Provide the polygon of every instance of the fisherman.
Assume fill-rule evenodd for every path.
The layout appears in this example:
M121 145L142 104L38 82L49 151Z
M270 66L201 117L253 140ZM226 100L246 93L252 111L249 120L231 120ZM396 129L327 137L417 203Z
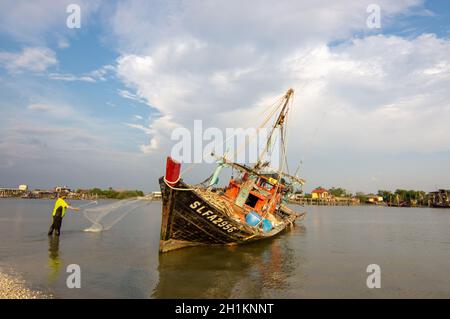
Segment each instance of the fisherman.
M65 201L66 195L63 191L58 194L58 198L55 203L52 216L53 216L53 222L51 226L47 235L52 236L54 229L55 231L56 236L60 236L60 230L62 222L62 220L65 214L66 208L76 211L79 211L79 208L73 207L71 206Z

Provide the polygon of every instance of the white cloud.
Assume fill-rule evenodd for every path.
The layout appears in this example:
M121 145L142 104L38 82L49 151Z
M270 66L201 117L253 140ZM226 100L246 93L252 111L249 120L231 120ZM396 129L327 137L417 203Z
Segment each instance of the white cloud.
M254 45L258 48L265 48L273 51L284 50L297 44L312 41L326 41L351 36L353 31L371 32L366 27L367 14L366 9L373 1L369 0L358 1L346 0L323 0L311 2L294 0L282 1L265 1L263 5L259 0L241 1L237 0L221 1L173 1L169 3L163 0L152 1L132 0L118 3L112 22L113 31L120 41L122 52L144 54L164 43L178 42L177 38L192 37L199 40L204 40L209 44L220 44L229 49L236 45ZM376 3L382 8L383 22L387 24L393 17L410 14L412 9L421 5L423 0L408 0L396 1L380 0ZM414 10L419 14L426 10ZM225 59L224 63L232 61Z
M132 100L140 103L147 104L147 101L141 97L127 90L118 89L117 91L120 96L124 98Z
M149 144L143 144L139 146L140 150L145 154L150 154L153 152L157 151L159 148L159 143L157 139L152 137Z
M149 128L139 124L125 123L128 127L140 130L144 132L146 134L150 135L154 133L154 131L153 130Z
M106 65L105 65L97 69L92 71L87 74L88 76L100 81L106 81L110 75L111 77L111 75L116 72L115 67L112 65L108 65L110 64Z
M69 81L69 82L76 81L93 82L97 82L96 81L93 77L87 76L78 76L71 74L51 73L50 72L49 76L50 79L54 80Z
M170 134L176 126L191 127L194 119L203 119L205 127L245 127L258 123L260 110L291 86L297 91L290 121L289 141L291 158L311 157L317 154L332 160L340 153L345 153L345 159L365 153L365 161L374 155L386 157L404 152L444 152L449 150L449 119L450 40L430 34L408 37L382 35L386 28L406 21L401 18L413 15L431 15L419 0L377 1L382 10L382 30L370 30L366 28L367 6L374 1L321 0L312 2L296 1L207 1L118 1L109 24L112 31L112 43L117 46L120 55L115 64L81 75L50 73L50 78L68 81L105 81L114 72L127 88L116 92L122 97L151 106L159 112L147 125L125 124L148 135L148 145L137 145L142 152L166 151L171 147ZM66 15L63 5L53 6L53 1L23 2L3 1L0 5L1 32L11 34L20 41L43 47L41 39L53 29L62 33L58 39L71 39L58 25L64 24ZM55 103L42 103L30 107L29 111L33 116L64 117L67 110L58 110ZM44 72L57 63L51 62L38 69ZM407 29L393 28L400 34L411 34ZM10 73L31 68L13 67ZM381 181L386 170L381 170L379 177ZM30 18L22 23L19 16ZM413 22L406 20L408 29ZM367 178L374 176L374 169Z
M149 144L139 145L139 148L143 153L148 154L152 152L160 150L162 140L166 141L170 139L171 134L176 125L173 120L170 116L162 116L154 120L150 126L146 126L139 124L125 123L128 127L133 128L139 130L143 132L149 136ZM164 146L168 148L168 145Z
M1 51L0 54L0 64L10 72L14 73L24 71L38 72L42 72L46 71L50 67L56 65L58 62L56 55L54 51L50 49L41 47L26 47L20 52L13 53L9 52Z
M170 134L173 128L172 123L169 117L163 117L155 120L155 121L151 127L149 127L139 124L125 123L128 127L136 129L141 131L148 135L150 140L148 144L143 144L139 145L139 149L145 154L149 154L156 151L160 150L160 143L161 137L167 138Z
M298 93L301 100L298 104L299 109L293 122L300 124L293 134L307 138L314 131L314 127L320 125L320 134L316 139L315 147L324 151L341 148L367 152L436 152L450 150L450 142L439 137L450 134L450 128L445 122L450 116L450 93L447 89L450 84L450 70L443 67L450 62L450 40L439 39L433 35L426 34L413 39L405 39L394 36L373 36L353 41L334 48L323 46L310 55L298 51L297 58L288 60L292 70L292 76L301 88ZM423 72L439 64L439 74ZM328 121L319 125L323 112L327 114Z
M280 96L288 87L295 87L297 94L294 127L295 135L305 137L294 147L301 153L302 141L315 135L315 149L324 151L320 145L332 145L336 149L349 147L356 151L428 150L436 151L450 146L437 143L436 134L448 133L441 117L433 118L437 111L447 115L448 109L444 102L448 97L444 88L448 85L449 41L432 35L425 35L410 39L394 36L370 35L372 31L365 28L367 2L323 1L312 4L305 2L279 2L257 6L251 3L222 3L213 9L203 3L191 2L182 6L158 6L153 12L157 18L144 20L146 4L136 1L120 4L113 21L116 33L120 40L122 55L117 61L117 75L130 90L121 93L132 98L144 99L161 113L169 127L191 126L194 119L203 119L205 125L219 127L245 127L256 122L257 107ZM389 24L394 17L421 12L420 1L382 2L383 24ZM151 138L157 139L160 146L168 147L167 126L156 120L149 125ZM358 38L331 46L330 41L347 38L354 32L368 33ZM424 133L419 119L425 119L434 126ZM317 130L328 118L333 118L333 123Z
M59 39L57 44L59 49L65 49L70 47L70 44L68 40L64 38L60 38L62 39Z
M76 81L93 82L102 81L102 82L107 80L115 70L114 66L110 65L104 65L98 69L94 70L83 75L66 74L58 73L51 73L48 75L50 79L55 80L70 81L68 82Z

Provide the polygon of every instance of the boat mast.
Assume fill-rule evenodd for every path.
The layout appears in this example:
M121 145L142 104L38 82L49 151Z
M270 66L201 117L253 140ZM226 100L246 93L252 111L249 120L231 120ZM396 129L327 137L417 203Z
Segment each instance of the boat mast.
M282 108L272 129L264 150L259 156L258 161L252 168L244 164L235 163L227 159L226 156L216 156L217 159L231 167L239 171L245 171L251 173L255 175L260 175L259 169L261 168L263 157L267 152L270 142L272 136L276 128L279 127L283 128L284 122L288 112L289 106L289 102L294 93L294 89L289 89L284 96L284 103L282 99L281 102L277 108L280 108L282 103ZM278 171L279 175L290 179L302 185L305 183L305 180L297 176L298 170L294 176L289 174L282 171ZM269 120L268 117L265 122Z
M264 149L261 153L256 164L255 165L253 169L256 170L260 169L262 164L263 157L267 154L268 149L271 143L271 140L276 128L279 127L282 129L284 124L285 118L288 112L289 108L289 102L291 98L294 93L294 91L291 87L286 93L284 97L285 100L282 108L272 128L266 143L266 145Z

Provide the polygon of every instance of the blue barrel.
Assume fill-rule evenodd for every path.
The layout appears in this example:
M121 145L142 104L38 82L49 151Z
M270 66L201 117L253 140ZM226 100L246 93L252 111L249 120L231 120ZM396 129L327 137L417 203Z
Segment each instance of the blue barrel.
M268 232L272 230L273 226L269 220L268 219L264 219L262 223L262 227L264 232Z
M252 211L246 215L246 221L248 225L252 226L256 226L261 221L262 217L258 214L257 213Z

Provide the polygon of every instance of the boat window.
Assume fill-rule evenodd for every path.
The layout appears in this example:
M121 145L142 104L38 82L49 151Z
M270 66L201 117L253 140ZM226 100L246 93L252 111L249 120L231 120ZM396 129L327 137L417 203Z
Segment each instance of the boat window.
M255 207L257 202L258 202L259 198L256 196L250 193L245 203L247 205L253 208Z
M262 180L260 186L261 186L269 190L271 190L273 187L273 185L268 182L264 180Z

